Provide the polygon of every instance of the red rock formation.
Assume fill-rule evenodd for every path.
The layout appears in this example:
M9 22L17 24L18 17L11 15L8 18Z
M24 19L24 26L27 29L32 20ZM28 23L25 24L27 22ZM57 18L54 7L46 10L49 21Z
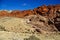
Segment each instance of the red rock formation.
M46 15L47 14L49 10L47 6L46 5L42 5L44 6L41 6L37 8L34 9L36 13L40 14L41 15Z
M34 11L32 10L24 10L26 11L22 11L24 15L24 16L35 15Z
M9 16L14 17L24 17L30 15L34 15L34 14L33 10L25 10L23 11L16 10L12 11L9 15Z
M0 11L0 17L8 16L8 12L3 10L4 11Z
M48 8L46 5L41 6L41 9L39 8L38 11L40 11L42 14L47 13L49 9ZM40 10L39 9L40 9Z
M21 16L21 12L19 10L15 10L13 11L8 15L11 17L17 17Z
M8 14L8 12L3 10L4 11L0 11L0 16L4 16L17 17L23 17L31 15L36 15L37 14L42 15L47 17L48 15L48 18L52 18L52 20L55 16L56 18L56 12L60 12L60 5L52 5L54 6L50 5L48 6L44 5L39 7L38 7L33 10L25 10L23 11L15 10Z

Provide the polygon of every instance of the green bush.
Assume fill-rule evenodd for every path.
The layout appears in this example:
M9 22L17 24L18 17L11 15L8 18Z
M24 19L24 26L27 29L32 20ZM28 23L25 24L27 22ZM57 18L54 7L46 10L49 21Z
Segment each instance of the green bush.
M0 31L6 31L5 26L4 28L1 24L0 26Z
M25 38L24 40L40 40L40 39L34 36L30 36L29 38Z

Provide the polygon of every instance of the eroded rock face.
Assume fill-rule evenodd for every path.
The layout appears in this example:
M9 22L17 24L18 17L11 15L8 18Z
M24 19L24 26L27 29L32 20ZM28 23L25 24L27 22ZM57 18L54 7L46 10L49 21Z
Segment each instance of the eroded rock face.
M50 20L42 16L38 15L33 15L25 17L26 19L30 19L26 22L29 24L34 25L31 27L35 28L35 30L39 33L49 33L54 32L58 32L58 29L54 26L56 25L48 23Z
M49 19L49 23L48 21L49 25L53 25L54 24L57 29L60 30L60 25L59 27L60 21L60 5L53 5L45 6L45 5L34 9L36 12L37 13L40 15L41 15Z
M56 12L60 12L59 9L60 11L60 5L50 5L48 6L44 5L39 7L38 7L34 9L34 12L43 16L49 16L47 17L54 19L52 18L56 17Z
M41 15L45 15L44 14L46 15L49 9L47 9L49 8L45 5L42 6L37 8L36 12Z

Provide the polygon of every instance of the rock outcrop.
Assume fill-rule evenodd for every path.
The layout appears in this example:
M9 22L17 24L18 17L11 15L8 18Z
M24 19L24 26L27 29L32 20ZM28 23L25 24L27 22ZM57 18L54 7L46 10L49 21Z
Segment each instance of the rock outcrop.
M28 19L27 23L33 25L32 27L36 29L35 30L39 33L47 33L58 32L58 30L55 26L54 24L50 24L49 22L50 20L49 19L44 17L40 15L30 15L32 16L28 16L24 18Z

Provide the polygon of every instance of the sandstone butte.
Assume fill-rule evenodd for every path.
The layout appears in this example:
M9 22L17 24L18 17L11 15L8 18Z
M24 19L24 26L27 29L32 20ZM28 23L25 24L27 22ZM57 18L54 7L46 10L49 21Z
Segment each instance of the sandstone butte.
M47 17L48 15L48 18L52 18L56 17L56 13L59 12L60 12L60 5L47 5L49 6L44 5L42 6L38 6L40 7L35 8L32 10L24 10L22 11L18 10L14 10L11 12L6 11L4 10L0 11L0 17L6 17L4 16L11 17L17 17L22 18L26 16L33 15L41 15Z

